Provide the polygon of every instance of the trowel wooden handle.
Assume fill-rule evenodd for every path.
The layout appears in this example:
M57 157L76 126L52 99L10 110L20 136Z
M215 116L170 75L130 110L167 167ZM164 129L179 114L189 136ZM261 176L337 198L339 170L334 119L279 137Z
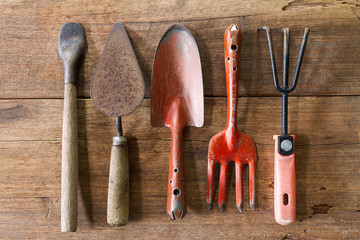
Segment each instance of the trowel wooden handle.
M185 193L185 173L183 153L183 128L173 128L172 131L172 137L170 158L169 175L168 180L167 203L167 212L170 219L175 220L180 220L186 215L187 209Z
M295 166L294 139L296 137L288 135L284 138L280 137L282 136L274 135L275 145L275 161L274 165L275 169L274 174L274 204L275 218L276 222L282 225L286 225L290 224L294 222L296 218L296 187Z
M64 91L64 100L63 123L62 146L62 164L61 187L61 232L75 232L77 228L78 194L78 139L77 116L77 94L75 85L71 83L66 83Z
M114 137L113 144L111 152L111 156L109 178L108 198L107 211L107 223L111 226L119 226L126 225L128 221L129 213L129 169L128 150L127 141L126 137L121 136L117 137Z

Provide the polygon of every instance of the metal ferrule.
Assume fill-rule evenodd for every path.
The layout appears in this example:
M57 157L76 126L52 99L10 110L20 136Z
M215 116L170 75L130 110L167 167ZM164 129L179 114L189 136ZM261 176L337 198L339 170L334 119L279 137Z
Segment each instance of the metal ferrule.
M64 65L64 84L70 83L75 84L76 84L76 76L77 72L74 66L68 66Z
M114 137L113 138L113 146L126 145L127 145L127 138L123 136L116 136Z

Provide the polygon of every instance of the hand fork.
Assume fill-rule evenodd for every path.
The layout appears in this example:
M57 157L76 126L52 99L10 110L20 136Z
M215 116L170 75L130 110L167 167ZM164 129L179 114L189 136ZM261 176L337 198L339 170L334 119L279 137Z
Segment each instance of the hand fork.
M224 35L225 58L227 93L227 128L215 135L211 140L209 145L208 160L207 194L206 203L208 209L211 209L214 196L214 173L216 164L220 163L221 167L218 200L218 205L221 211L225 210L229 162L235 161L236 189L236 205L241 213L243 209L242 171L245 164L249 164L250 200L250 205L254 210L255 204L255 186L256 152L255 143L249 136L238 130L237 123L237 104L239 85L240 49L241 39L241 29L236 25L231 25L226 31Z
M289 53L289 29L287 28L282 29L284 36L283 70L283 84L282 88L279 87L275 59L273 52L272 42L271 38L270 27L264 26L258 30L266 30L273 74L273 78L275 87L282 95L282 135L274 135L275 145L274 182L274 206L275 218L278 223L282 225L288 225L295 221L296 215L296 190L295 167L295 154L294 145L295 135L288 135L288 94L294 90L296 86L303 56L309 32L309 28L305 28L302 42L293 81L290 88L288 85Z

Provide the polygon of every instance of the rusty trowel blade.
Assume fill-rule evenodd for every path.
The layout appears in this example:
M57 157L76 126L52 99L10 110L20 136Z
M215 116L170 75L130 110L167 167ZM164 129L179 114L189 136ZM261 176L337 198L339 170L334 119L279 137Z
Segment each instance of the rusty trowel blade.
M120 23L116 23L113 28L105 48L96 68L91 84L91 97L94 104L100 111L109 116L118 117L128 114L135 110L140 104L144 97L145 89L143 77L140 67L124 26Z
M202 127L204 120L203 86L200 57L196 42L188 30L182 24L175 24L169 28L162 38L157 48L153 65L152 78L151 111L151 122L152 126L169 126L174 124L174 115L181 114L187 125L190 126Z

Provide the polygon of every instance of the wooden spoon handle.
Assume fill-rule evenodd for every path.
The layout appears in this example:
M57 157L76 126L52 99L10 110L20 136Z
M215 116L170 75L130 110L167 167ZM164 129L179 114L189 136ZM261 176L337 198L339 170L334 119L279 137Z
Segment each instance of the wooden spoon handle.
M129 167L128 150L127 141L126 137L121 136L117 137L114 137L114 143L112 147L111 156L109 178L108 200L107 209L107 223L111 226L119 226L126 225L128 221L129 213Z
M64 91L64 100L63 123L62 146L62 164L61 187L61 232L75 232L77 228L78 194L78 138L77 115L77 97L76 88L73 83L66 83Z

